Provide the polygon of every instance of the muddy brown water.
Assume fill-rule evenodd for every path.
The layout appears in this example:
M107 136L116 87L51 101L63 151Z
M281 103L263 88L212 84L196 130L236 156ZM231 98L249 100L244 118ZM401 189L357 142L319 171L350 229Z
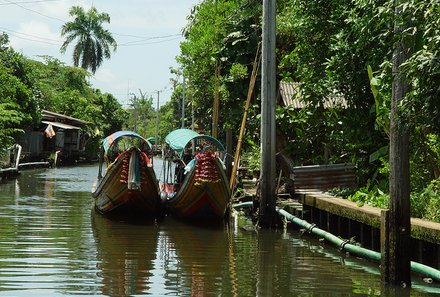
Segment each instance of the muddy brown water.
M159 221L108 219L94 212L90 190L98 170L96 165L83 166L23 171L17 180L1 181L0 186L0 296L206 296L430 296L440 293L440 285L424 283L420 276L414 276L412 290L385 290L380 283L380 272L378 264L348 255L292 228L281 230L249 229L250 222L240 216L232 216L228 222L215 226L186 224L167 217ZM159 176L161 162L157 162Z

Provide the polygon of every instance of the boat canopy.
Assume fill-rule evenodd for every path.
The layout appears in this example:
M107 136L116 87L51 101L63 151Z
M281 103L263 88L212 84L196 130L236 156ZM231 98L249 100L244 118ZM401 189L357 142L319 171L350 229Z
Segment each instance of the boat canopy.
M127 131L119 131L112 134L107 137L103 140L102 147L103 147L105 152L107 153L109 149L115 141L123 137L135 138L140 139L144 144L145 142L150 150L152 147L151 143L135 132L126 130Z
M208 141L218 149L223 152L225 151L224 146L215 138L211 136L207 135L200 134L192 130L181 128L183 129L178 129L171 132L166 136L165 141L170 147L172 149L177 152L181 157L183 156L185 147L193 140L199 140L199 139Z
M147 140L148 141L152 144L155 144L155 137L148 137Z

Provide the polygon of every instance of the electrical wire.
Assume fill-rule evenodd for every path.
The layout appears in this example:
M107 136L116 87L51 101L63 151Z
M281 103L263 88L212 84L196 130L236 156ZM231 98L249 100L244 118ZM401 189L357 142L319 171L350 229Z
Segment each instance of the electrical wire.
M35 35L24 33L12 30L9 29L4 27L0 27L0 29L18 38L24 39L27 40L41 42L54 45L61 45L62 43L62 41L60 40L47 38ZM22 35L30 37L36 38L38 39L32 39L19 36L20 35ZM37 40L40 39L42 40Z
M23 9L37 14L47 18L59 21L63 23L66 21L61 19L60 18L54 17L49 16L39 12L39 11L34 10L26 7L19 4L19 2L15 2L8 0L3 0L12 5L15 5Z
M62 0L43 0L25 1L21 1L17 2L4 0L2 1L6 1L9 3L0 3L0 6L12 5L23 4L29 4L38 3L49 2L60 1L64 1Z

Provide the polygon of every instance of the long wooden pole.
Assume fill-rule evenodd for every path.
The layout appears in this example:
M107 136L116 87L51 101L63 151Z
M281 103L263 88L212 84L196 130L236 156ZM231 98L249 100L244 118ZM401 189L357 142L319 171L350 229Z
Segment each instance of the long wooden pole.
M389 242L389 282L400 286L403 282L407 286L411 286L410 249L411 230L410 217L410 196L409 131L409 120L405 110L402 109L402 101L409 90L409 87L400 71L400 67L409 55L409 49L405 47L403 36L404 28L401 21L402 11L402 1L395 0L395 14L396 18L394 30L394 34L399 37L399 41L394 48L392 69L393 75L390 122L390 175L389 179L390 187L390 197L389 232L388 238Z
M260 44L259 42L257 49L255 57L253 64L253 67L250 81L245 106L245 108L242 120L239 136L236 149L234 156L234 163L231 174L230 179L230 189L232 193L235 187L236 175L238 168L241 151L242 143L245 131L245 127L247 119L247 116L255 84L256 78L258 72L261 59L260 50Z
M275 144L276 140L275 135L275 116L276 94L276 58L275 54L276 44L276 0L263 0L263 20L262 53L261 109L261 155L260 178L260 188L259 211L258 217L259 225L263 227L272 227L276 216L275 207L275 181L276 177L275 166Z

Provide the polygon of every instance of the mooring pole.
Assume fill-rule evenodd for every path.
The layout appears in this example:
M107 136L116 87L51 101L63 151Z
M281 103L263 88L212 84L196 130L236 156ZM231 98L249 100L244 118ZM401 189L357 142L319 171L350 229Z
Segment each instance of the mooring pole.
M389 269L390 265L389 258L390 253L389 238L389 225L390 211L385 209L384 208L381 212L380 238L381 261L380 265L381 269L381 280L384 285L390 283L390 273Z
M275 166L275 115L276 93L276 75L275 71L276 67L275 47L276 37L275 31L276 19L276 0L263 0L263 25L262 48L262 71L261 94L261 155L260 192L259 215L259 224L264 227L269 227L273 225L275 217L275 181L276 177Z
M405 46L404 38L403 34L404 30L402 19L402 5L400 0L395 0L395 15L396 19L394 27L394 34L399 38L399 42L395 46L393 54L393 63L392 70L393 76L391 106L390 121L390 189L389 240L389 283L396 285L404 285L407 287L411 286L410 249L411 230L410 219L410 200L409 145L409 119L407 113L402 107L405 94L409 91L409 87L400 71L400 66L405 61L409 54L409 47Z

